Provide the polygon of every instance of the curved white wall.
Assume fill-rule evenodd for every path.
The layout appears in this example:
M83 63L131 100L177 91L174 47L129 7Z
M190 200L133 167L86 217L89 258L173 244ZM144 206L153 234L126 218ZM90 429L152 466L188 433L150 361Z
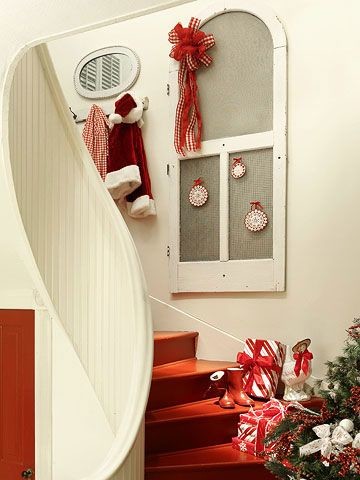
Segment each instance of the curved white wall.
M165 8L182 3L189 0L127 0L123 1L111 0L105 2L98 0L81 0L70 3L66 0L39 0L32 2L25 0L3 0L1 6L1 29L0 46L1 50L0 71L0 107L1 117L0 140L0 225L5 226L2 230L0 241L0 306L8 302L7 297L17 296L20 302L25 290L30 291L34 286L34 280L28 272L32 270L33 266L29 259L27 247L24 243L23 235L16 213L15 205L7 159L8 154L7 137L8 97L11 86L11 76L16 66L14 59L21 50L50 37L63 36L72 30L89 28L92 24L111 23Z
M54 367L57 374L54 378L54 415L62 407L65 417L63 422L54 423L54 470L57 480L68 480L81 474L84 479L104 480L109 478L126 459L139 430L146 404L151 374L152 344L152 327L141 267L127 227L104 186L91 160L62 97L45 47L30 50L21 60L16 70L11 91L9 125L10 155L16 195L22 220L43 285L44 301L59 329L61 325L68 336L67 350L63 353L70 360L64 366L64 378L59 373L56 362L59 345L65 347L60 335L54 336ZM95 428L90 436L88 428L82 428L85 421L73 422L73 443L67 439L71 426L68 417L73 413L69 406L77 397L85 419L89 414L88 424ZM61 396L56 388L59 381L69 378L77 373L77 381L70 381L70 389L75 397ZM94 473L94 468L107 465L107 473ZM132 455L131 462L137 462L137 455ZM88 381L85 389L84 378L85 371ZM113 432L112 442L106 431ZM84 462L87 455L92 461ZM89 409L91 405L93 415L92 419ZM97 398L98 408L93 404Z
M33 290L38 290L52 316L57 317L56 309L61 310L67 331L72 338L78 353L89 345L83 338L78 344L75 338L82 326L72 320L67 293L74 293L74 283L66 285L67 291L57 288L53 281L63 267L53 250L53 245L42 238L43 232L32 212L44 209L45 204L33 202L37 184L45 180L47 164L42 171L36 170L40 164L32 161L21 165L21 160L34 160L42 148L42 155L58 155L61 150L55 152L52 137L40 143L36 132L37 122L42 123L43 119L39 114L46 115L41 104L41 69L35 69L33 87L20 82L19 100L26 111L25 120L31 124L17 132L18 125L24 126L21 111L12 126L12 148L15 159L14 170L18 168L17 183L19 198L26 201L21 205L21 219L17 205L10 166L9 136L9 100L14 71L22 55L31 47L50 37L62 36L74 29L86 29L95 23L109 23L159 10L187 0L156 2L149 0L103 2L96 0L82 0L70 4L64 0L38 0L34 2L4 0L2 4L1 26L0 95L1 126L0 131L0 223L3 227L0 242L0 307L34 305ZM122 341L126 347L119 352L110 349L118 361L133 348L137 355L137 362L133 362L133 366L142 372L126 385L128 396L134 395L139 403L132 402L130 410L126 409L124 400L113 410L112 398L104 384L102 373L106 371L106 366L102 361L94 350L82 355L82 361L100 398L103 409L109 415L114 431L121 424L123 428L116 436L108 455L97 472L91 472L91 480L120 479L140 479L143 475L143 436L142 429L136 434L140 425L142 412L145 406L151 367L151 331L141 273L138 267L127 279L130 290L138 293L140 297L129 298L121 308L123 314L137 306L136 322L147 318L145 330L138 327L138 341ZM133 245L127 241L128 250L122 252L118 260L138 265ZM60 144L66 144L70 133L63 128L59 130ZM48 216L42 212L37 218L45 219L46 226L54 213L60 218L63 214L61 209ZM67 465L66 473L62 464L64 480L68 480L73 469L72 465ZM53 254L51 269L46 272L44 266ZM92 336L98 339L99 333L95 325ZM29 244L36 252L36 265ZM23 227L22 218L26 223L28 239ZM98 313L106 318L106 314L100 308ZM142 393L138 397L137 389L140 384ZM53 90L49 96L57 97L57 92ZM85 310L89 305L85 298L83 303ZM119 465L122 466L113 477L114 472ZM144 366L140 357L147 358ZM102 225L94 225L96 232ZM57 116L51 111L52 121ZM77 195L73 191L65 196ZM82 315L82 321L86 323L87 318ZM104 222L112 220L104 216ZM112 259L109 246L109 262ZM56 228L51 233L55 238ZM106 438L106 427L103 432Z
M167 33L179 20L185 23L211 1L199 0L173 9L130 21L79 37L55 42L50 46L61 83L70 105L75 108L84 108L87 102L77 96L72 85L73 67L82 51L113 44L124 44L136 49L142 63L142 70L135 88L150 97L150 107L145 116L144 138L157 208L157 218L138 221L126 219L140 254L151 295L240 339L248 337L276 337L287 343L295 343L299 338L311 337L314 356L314 376L321 376L325 371L324 362L333 357L341 350L347 326L360 311L358 288L358 273L360 269L360 226L355 218L360 195L358 185L360 166L358 159L360 144L358 106L360 102L360 67L357 61L360 32L358 25L360 6L358 0L350 0L345 4L339 0L258 0L274 9L286 30L288 41L289 76L288 83L288 157L287 260L287 289L286 293L193 294L169 295L167 250L168 240L168 181L165 168L171 146L170 131L173 120L169 118L167 88L170 45L167 40ZM168 329L190 328L190 324L179 316L157 308L154 316L155 326ZM63 47L69 49L74 44L74 55L60 56ZM216 356L216 343L209 338L210 344L206 346L207 354L211 349ZM195 319L192 328L198 328ZM352 211L355 217L346 216ZM146 36L152 40L145 43Z

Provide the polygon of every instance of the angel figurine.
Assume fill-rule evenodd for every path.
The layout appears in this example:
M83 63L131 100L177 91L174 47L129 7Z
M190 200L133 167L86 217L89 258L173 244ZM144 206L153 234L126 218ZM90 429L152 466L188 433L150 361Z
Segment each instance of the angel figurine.
M313 354L308 350L311 340L309 339L304 339L295 344L292 348L288 345L287 346L285 362L284 363L281 378L285 385L285 391L283 399L287 401L304 401L310 399L310 395L304 391L304 387L306 380L310 377L312 369L311 368L311 361L313 358Z

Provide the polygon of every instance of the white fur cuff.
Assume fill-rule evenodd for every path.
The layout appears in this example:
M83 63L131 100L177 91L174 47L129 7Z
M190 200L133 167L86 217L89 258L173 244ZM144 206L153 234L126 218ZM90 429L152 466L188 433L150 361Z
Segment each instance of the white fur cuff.
M117 200L123 198L133 192L137 188L141 185L141 179L138 165L130 165L116 171L106 174L105 185L107 188L113 199Z
M156 211L155 204L154 200L149 197L149 195L144 195L139 197L133 202L127 202L127 209L128 215L134 218L143 218L152 215L156 215Z

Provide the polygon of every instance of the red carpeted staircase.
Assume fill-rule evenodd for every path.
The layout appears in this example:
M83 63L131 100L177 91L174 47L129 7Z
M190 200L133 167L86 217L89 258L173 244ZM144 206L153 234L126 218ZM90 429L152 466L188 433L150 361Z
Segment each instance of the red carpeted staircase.
M238 406L232 410L221 409L217 403L217 398L204 399L204 394L209 386L209 377L214 371L237 365L233 363L200 360L196 360L196 347L198 334L194 332L156 332L154 336L155 347L153 377L146 415L146 461L145 480L220 480L225 474L228 479L259 480L274 480L273 476L266 470L261 459L233 449L231 445L231 438L236 435L239 413L247 411L247 408ZM257 402L257 407L261 409L261 402Z

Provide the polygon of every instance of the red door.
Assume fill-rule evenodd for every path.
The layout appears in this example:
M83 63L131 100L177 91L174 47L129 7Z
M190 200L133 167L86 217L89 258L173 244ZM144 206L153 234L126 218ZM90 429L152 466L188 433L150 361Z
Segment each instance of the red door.
M31 474L35 466L35 415L34 386L34 312L27 310L0 310L0 480L15 480L23 478L22 473L28 470L26 477L34 480L35 476Z

